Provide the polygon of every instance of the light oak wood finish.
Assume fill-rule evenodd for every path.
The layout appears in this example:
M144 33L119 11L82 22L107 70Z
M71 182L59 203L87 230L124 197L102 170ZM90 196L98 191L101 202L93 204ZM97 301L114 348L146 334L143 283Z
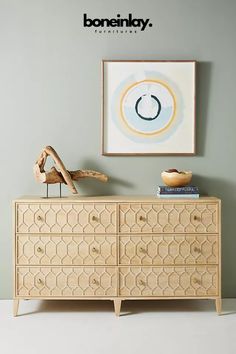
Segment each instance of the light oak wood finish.
M217 313L221 312L221 221L220 200L213 197L199 198L199 200L180 199L176 200L170 199L164 201L156 197L122 196L87 197L73 196L66 198L46 198L24 197L13 202L14 233L14 316L18 313L19 299L109 299L113 301L116 315L120 316L121 300L139 299L215 299Z
M216 204L208 203L207 204L194 202L190 203L165 203L162 202L153 204L143 203L121 204L119 209L120 217L120 232L123 233L197 233L218 233L218 220L217 218L218 212Z
M116 281L116 269L113 267L39 267L17 267L17 291L16 295L23 297L41 297L45 296L48 298L69 296L67 297L94 296L116 296L117 292Z
M69 233L93 234L91 233L102 234L107 233L111 234L116 233L116 208L115 204L93 203L46 203L43 198L41 204L35 203L27 204L23 203L19 203L16 210L17 216L17 233L39 233L41 234L50 233L62 234Z
M17 264L24 265L103 265L116 265L116 236L106 235L70 235L52 235L48 234L46 235L30 234L20 235L17 236L16 243L16 258Z
M121 305L122 301L121 299L117 299L113 300L114 302L114 306L115 314L116 316L120 316Z
M215 300L216 304L216 310L219 316L221 314L222 308L222 302L221 298L218 298Z
M15 318L18 314L19 304L19 299L14 299L13 302L13 315Z
M120 278L119 295L128 297L131 296L144 296L173 297L177 296L180 297L191 296L195 297L210 296L214 296L218 295L218 277L217 266L177 267L130 267L120 268Z
M136 234L138 235L121 235L119 238L119 264L124 265L162 265L207 264L217 264L218 260L218 235L194 234L166 234L154 235L150 234L144 235Z

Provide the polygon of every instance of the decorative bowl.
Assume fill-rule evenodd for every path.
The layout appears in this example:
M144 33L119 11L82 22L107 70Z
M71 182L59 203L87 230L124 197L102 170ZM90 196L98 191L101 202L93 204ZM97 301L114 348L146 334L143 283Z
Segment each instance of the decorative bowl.
M191 182L192 178L192 172L190 171L179 171L175 169L169 169L171 170L163 171L161 174L162 179L165 184L170 187L182 187L187 185Z

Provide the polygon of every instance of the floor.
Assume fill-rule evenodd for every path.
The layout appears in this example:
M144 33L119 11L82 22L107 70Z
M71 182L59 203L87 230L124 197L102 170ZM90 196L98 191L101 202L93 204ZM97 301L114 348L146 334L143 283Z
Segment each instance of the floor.
M0 300L0 354L7 354L55 354L115 354L119 353L136 354L142 353L149 354L230 354L236 354L236 299L224 299L223 304L223 312L221 316L216 315L213 301L208 300L150 301L127 301L123 303L121 315L118 319L113 312L113 305L111 301L20 301L19 316L15 318L12 317L12 300Z

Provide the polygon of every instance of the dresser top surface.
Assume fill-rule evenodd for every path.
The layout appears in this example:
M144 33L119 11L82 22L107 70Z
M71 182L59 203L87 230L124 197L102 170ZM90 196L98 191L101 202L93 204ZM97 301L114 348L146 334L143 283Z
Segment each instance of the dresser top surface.
M72 195L71 196L59 197L53 197L29 196L23 196L13 201L16 202L35 202L46 203L57 202L59 203L68 202L125 202L129 203L130 202L162 203L166 203L170 202L179 203L183 202L187 203L206 202L217 202L221 200L217 197L207 196L202 196L199 198L168 198L163 199L156 196L146 195L118 195L96 196Z

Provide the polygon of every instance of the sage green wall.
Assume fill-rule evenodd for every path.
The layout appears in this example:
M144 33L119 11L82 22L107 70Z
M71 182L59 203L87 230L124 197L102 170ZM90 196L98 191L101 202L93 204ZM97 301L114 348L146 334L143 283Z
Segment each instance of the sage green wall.
M1 122L0 157L1 161L0 224L0 289L2 298L10 298L12 293L12 247L11 224L11 199L24 194L43 194L46 188L35 183L32 174L32 166L42 147L49 144L57 148L69 169L86 168L102 170L111 177L109 184L103 185L95 181L83 181L79 188L81 194L155 194L157 185L161 183L160 172L167 168L191 169L194 173L194 182L203 192L221 197L223 201L223 294L232 297L236 295L236 164L235 160L236 144L235 134L236 128L235 102L236 52L235 36L236 30L236 1L230 0L96 0L0 0L0 116ZM196 157L102 157L100 153L100 62L102 58L111 59L194 59L199 61L197 73L197 138L198 152ZM82 14L87 13L93 17L112 17L118 13L125 15L130 12L138 17L151 18L154 27L136 35L98 35L82 27Z

